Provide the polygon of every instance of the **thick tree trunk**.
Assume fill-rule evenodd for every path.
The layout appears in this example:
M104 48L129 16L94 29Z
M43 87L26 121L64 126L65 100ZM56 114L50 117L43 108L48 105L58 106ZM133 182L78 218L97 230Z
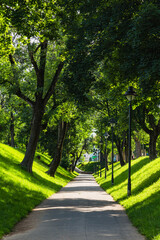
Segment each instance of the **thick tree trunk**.
M63 146L64 141L67 130L68 123L67 125L67 123L62 121L60 124L59 130L59 134L57 135L59 135L58 139L57 148L54 160L51 163L49 171L47 172L49 175L54 177L54 176L59 165L61 161L62 156Z
M11 113L11 122L10 127L11 141L11 146L14 147L15 147L14 134L15 136L14 131L14 116L12 111Z
M137 158L141 156L141 144L138 138L136 137L134 137L135 145L135 150L136 158Z
M157 157L156 150L156 142L158 137L160 133L160 119L156 125L156 120L153 114L150 113L150 109L147 108L144 103L144 106L143 104L141 109L141 107L137 108L137 121L146 133L149 134L150 138L149 147L149 155L151 161ZM148 126L146 124L146 117L149 123L149 129Z
M149 154L150 160L154 160L157 156L156 147L156 143L158 135L157 132L151 131L150 135L149 150Z
M44 112L44 108L42 104L38 104L38 105L34 107L33 117L31 126L31 130L29 142L27 146L27 147L24 159L23 160L21 163L22 168L23 168L29 172L32 173L32 167L35 153L37 144L39 138L41 127L41 123L43 116Z

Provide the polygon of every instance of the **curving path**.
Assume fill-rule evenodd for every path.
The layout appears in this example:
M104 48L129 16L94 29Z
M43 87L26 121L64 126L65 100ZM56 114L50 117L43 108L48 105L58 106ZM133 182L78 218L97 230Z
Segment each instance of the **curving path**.
M139 234L130 222L122 206L121 206L114 201L111 196L101 189L94 179L92 175L86 174L81 174L77 177L59 192L55 194L34 209L31 214L17 225L14 230L13 233L3 238L3 240L79 240L144 240L145 238Z

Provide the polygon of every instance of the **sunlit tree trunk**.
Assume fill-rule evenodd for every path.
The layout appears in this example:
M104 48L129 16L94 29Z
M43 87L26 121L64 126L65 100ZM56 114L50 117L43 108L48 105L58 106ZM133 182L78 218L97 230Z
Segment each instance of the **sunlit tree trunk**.
M51 162L49 171L47 172L49 175L54 177L55 174L57 169L60 164L62 156L63 146L64 141L67 130L67 128L68 124L65 122L61 121L58 128L58 138L56 152L55 156L52 162Z
M38 105L35 107L33 117L32 119L31 130L29 142L28 142L26 151L25 156L22 162L21 161L21 166L29 172L32 173L32 167L35 153L39 137L41 128L41 123L44 112L44 108L42 104Z
M35 153L40 133L41 127L41 122L44 114L45 108L46 105L51 96L53 95L55 87L62 69L64 64L63 62L60 62L58 66L56 71L53 76L52 81L49 87L47 92L44 94L45 90L45 68L46 64L47 52L48 41L44 40L43 42L40 42L38 46L33 50L33 48L28 43L28 51L30 60L35 71L36 77L36 85L37 83L35 94L35 101L31 100L28 95L25 95L21 89L19 84L17 80L18 72L17 73L16 63L11 53L9 56L9 59L12 67L15 83L16 81L15 93L16 95L25 101L31 106L33 110L33 114L31 128L30 136L26 151L25 156L22 162L21 161L21 166L29 172L32 173L32 167ZM37 61L34 55L35 55L38 50L39 50L39 54L38 63Z

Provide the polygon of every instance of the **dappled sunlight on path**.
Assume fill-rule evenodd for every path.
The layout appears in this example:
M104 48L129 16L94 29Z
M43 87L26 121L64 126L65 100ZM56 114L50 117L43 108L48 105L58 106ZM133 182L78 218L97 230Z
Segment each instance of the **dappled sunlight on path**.
M104 192L95 181L92 175L86 174L81 174L72 181L59 192L53 195L34 209L28 218L24 220L24 225L30 222L29 227L24 228L22 223L16 227L12 235L7 236L4 240L31 240L29 239L38 240L46 239L49 240L106 240L144 240L144 239L131 224L128 219L122 206L116 203L111 196Z

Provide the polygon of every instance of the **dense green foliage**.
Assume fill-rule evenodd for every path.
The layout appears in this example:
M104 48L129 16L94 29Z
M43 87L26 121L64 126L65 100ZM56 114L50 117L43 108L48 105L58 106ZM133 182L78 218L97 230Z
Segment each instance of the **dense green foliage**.
M4 199L0 199L0 203L5 202L14 205L18 200L21 207L15 215L10 216L9 228L36 204L51 194L51 184L57 190L63 185L59 182L62 175L60 167L54 180L44 173L53 159L57 164L56 168L60 163L67 169L73 169L79 159L85 151L89 153L95 150L100 149L103 164L111 152L112 133L110 123L111 117L116 120L113 135L113 140L122 166L128 161L128 102L124 96L128 86L132 86L136 89L137 97L133 104L132 133L135 143L139 143L139 157L141 153L142 144L148 145L150 159L155 159L160 151L160 121L159 117L160 99L160 86L159 82L160 76L160 7L159 0L109 0L75 1L77 0L55 1L2 0L0 7L0 45L1 49L0 70L0 111L1 115L0 124L0 141L15 147L26 149L25 156L14 150L10 150L3 146L1 152L6 148L7 152L2 157L2 174L7 184L2 188ZM111 188L108 181L102 184L113 192L115 198L125 205L130 216L132 207L127 207L133 196L126 200L126 191L120 192L118 182ZM149 164L149 159L133 161L133 170L136 169L137 173L146 166L145 173L153 174L155 170L150 168L157 164L156 160ZM116 165L117 180L126 184L126 166L122 167ZM137 192L142 186L142 182L135 182L133 189L134 196L139 196ZM93 171L95 163L79 166L86 171ZM32 200L23 208L23 202L22 195ZM150 227L146 224L149 233L144 233L149 237L158 234L158 229L151 235ZM33 176L24 172L18 165L20 161L23 168L32 173L33 165ZM144 175L151 181L157 181L156 172L154 176ZM96 131L96 137L92 140L91 135L93 127ZM42 152L50 155L52 159L43 157ZM14 189L17 189L17 185L21 187L16 196ZM15 178L11 181L9 176L12 171ZM109 133L108 140L104 136L105 132ZM152 200L148 191L148 202ZM141 220L137 220L137 225L141 225ZM35 155L36 147L40 153ZM31 186L27 181L36 183ZM146 199L142 207L148 204ZM65 131L62 131L62 126L66 126ZM135 205L135 209L139 209L139 205ZM42 161L46 162L39 168ZM13 190L9 192L7 186ZM34 197L36 202L31 203ZM40 191L36 192L39 185ZM18 155L18 161L14 155ZM143 233L143 226L140 231Z
M118 1L69 1L33 1L21 0L11 1L1 1L0 14L1 30L0 41L4 58L0 62L0 81L8 91L0 96L5 102L4 114L7 120L1 123L3 132L6 136L1 140L6 143L10 143L10 122L10 115L13 111L15 128L13 135L18 146L22 145L28 147L22 166L32 172L32 159L28 156L33 156L37 145L54 157L57 144L59 121L68 121L71 133L75 131L76 114L83 115L90 108L100 119L104 117L107 121L103 121L103 130L108 124L111 117L116 118L117 124L114 139L123 165L125 161L122 156L124 145L127 141L128 115L127 102L123 95L129 85L134 85L138 94L137 101L134 102L134 120L133 129L137 131L143 129L149 136L150 159L154 159L156 155L156 141L160 133L159 108L159 79L160 75L159 50L160 11L158 0L146 1L139 0L133 1L124 0ZM72 148L64 143L64 156L75 155L76 147ZM68 145L76 145L78 132L75 138L66 135L70 140ZM78 152L82 153L80 149L84 144L84 138L80 138ZM75 106L75 114L69 107L70 103ZM97 134L102 134L101 127L99 122ZM34 125L30 120L35 118L38 124ZM22 99L11 98L12 93ZM111 132L109 127L102 132ZM38 143L40 129L42 133ZM32 135L34 139L30 137L30 127ZM6 95L9 100L9 105L6 99ZM37 125L36 135L34 132ZM26 102L23 106L22 100ZM25 111L22 110L25 105Z
M77 166L78 168L86 172L91 172L92 174L95 170L95 168L97 164L97 162L82 162L84 163L79 163Z
M48 165L51 160L47 156L37 153L37 157L35 159L33 169L33 174L31 175L20 167L20 162L24 155L21 151L12 148L4 144L0 144L0 180L1 184L0 193L0 238L5 234L11 231L14 225L24 217L37 205L43 200L50 196L54 193L60 190L68 182L76 176L71 174L67 171L60 167L59 167L54 179L45 173L48 169Z
M121 167L119 163L114 164L114 179L115 177L114 185L111 184L111 167L107 174L107 179L104 178L104 168L102 171L102 175L101 179L97 174L94 175L97 181L103 189L113 196L114 199L124 206L129 217L133 224L137 227L139 231L147 237L147 239L152 239L156 240L160 239L160 220L159 216L160 208L159 203L160 199L159 188L160 180L159 176L160 170L160 166L159 164L160 158L155 159L154 161L150 161L148 157L141 157L135 160L132 160L132 175L131 179L132 185L132 195L129 197L127 197L128 170L128 165Z

